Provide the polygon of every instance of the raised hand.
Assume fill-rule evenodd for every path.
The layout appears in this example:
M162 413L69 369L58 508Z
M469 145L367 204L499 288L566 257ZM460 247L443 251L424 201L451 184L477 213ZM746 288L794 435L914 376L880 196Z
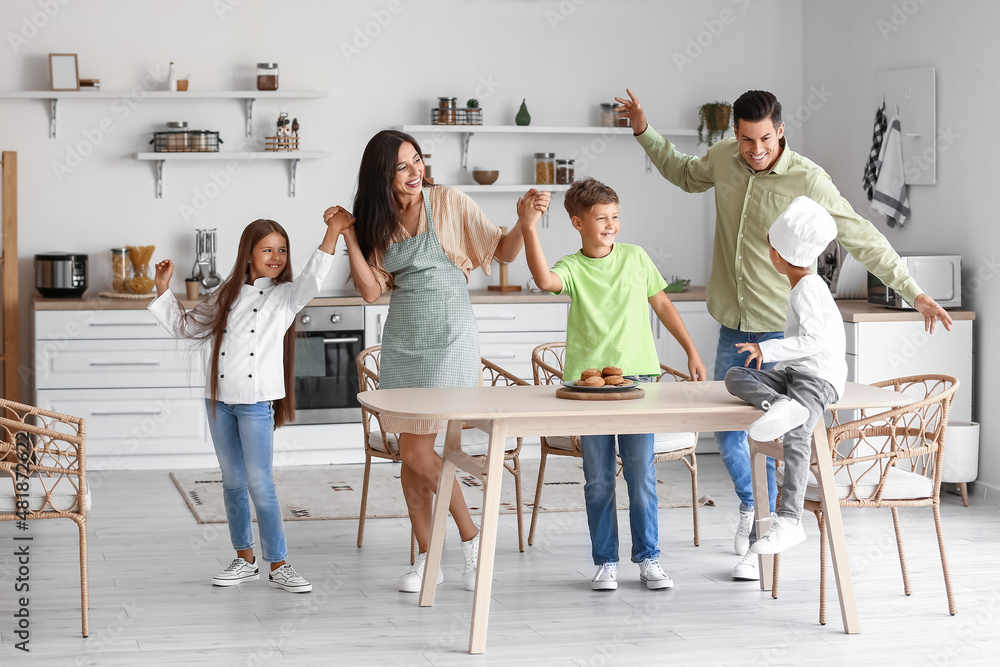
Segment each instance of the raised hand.
M749 367L752 362L756 360L756 367L759 371L763 362L763 357L759 345L760 344L748 342L746 343L737 343L736 346L739 353L750 352L745 362L745 367Z
M332 206L325 211L323 215L324 223L334 232L338 235L342 234L345 230L353 226L356 220L352 214L344 208L340 206Z
M551 194L546 191L542 191L532 188L520 198L517 203L516 209L518 217L522 224L530 227L534 226L546 211L550 202Z
M646 129L648 124L644 110L638 99L631 90L626 88L628 99L617 97L614 99L622 105L616 111L616 116L629 118L631 126L635 135L642 134Z
M173 262L169 258L156 264L155 269L154 284L159 296L169 289L169 284L173 271Z

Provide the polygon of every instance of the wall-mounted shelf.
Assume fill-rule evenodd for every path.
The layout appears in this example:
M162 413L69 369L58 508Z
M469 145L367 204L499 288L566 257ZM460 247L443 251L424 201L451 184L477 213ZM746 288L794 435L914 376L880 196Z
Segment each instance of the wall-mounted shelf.
M156 198L162 198L163 168L164 161L171 160L207 161L218 160L287 160L290 166L289 181L289 197L295 197L296 191L296 176L299 159L332 159L332 152L324 151L258 151L256 152L152 152L136 153L134 157L138 160L156 162Z
M592 134L608 136L619 135L633 135L632 127L556 126L479 125L402 125L398 129L409 134L428 133L462 134L462 150L461 167L463 171L468 171L468 155L470 140L475 133L521 134ZM658 131L662 136L687 137L697 137L697 131L688 129ZM646 171L651 171L651 165L647 159Z
M0 92L0 99L48 99L50 103L50 115L49 138L56 138L58 101L64 99L120 99L124 103L130 100L157 99L241 99L245 101L246 115L246 137L252 136L253 107L256 99L316 99L329 97L329 91L187 91L183 92L173 91L82 91L24 91Z
M488 192L507 193L514 192L523 194L532 188L553 192L565 191L569 189L570 185L552 184L496 184L490 185L468 184L440 184L469 193L484 193Z

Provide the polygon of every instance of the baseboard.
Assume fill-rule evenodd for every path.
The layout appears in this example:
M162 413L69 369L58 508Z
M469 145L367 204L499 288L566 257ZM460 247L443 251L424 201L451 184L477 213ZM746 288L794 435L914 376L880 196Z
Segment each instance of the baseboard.
M1000 505L1000 486L994 485L979 481L969 484L969 495L974 498L982 500L990 504L996 505Z

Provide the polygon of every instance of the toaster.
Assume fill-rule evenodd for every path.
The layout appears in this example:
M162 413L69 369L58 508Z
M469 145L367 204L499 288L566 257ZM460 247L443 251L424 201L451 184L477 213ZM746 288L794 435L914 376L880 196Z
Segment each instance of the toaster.
M923 292L933 299L942 307L962 307L961 269L961 256L948 254L918 253L900 254L908 272ZM868 302L899 309L912 308L894 290L884 285L876 276L868 273Z

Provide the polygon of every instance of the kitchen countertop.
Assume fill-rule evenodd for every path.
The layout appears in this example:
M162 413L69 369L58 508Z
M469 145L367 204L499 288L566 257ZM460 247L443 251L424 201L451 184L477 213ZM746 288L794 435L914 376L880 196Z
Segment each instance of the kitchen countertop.
M141 310L147 307L152 299L120 299L88 296L78 299L57 299L34 296L33 303L35 310ZM902 321L920 321L923 317L914 310L899 310L871 304L864 300L836 300L845 321L850 323ZM541 291L500 292L483 289L470 290L470 300L475 304L534 303L569 303L570 298ZM359 295L346 291L340 294L317 297L310 302L309 306L360 306L367 305ZM667 293L672 301L705 301L705 286L690 286L681 293ZM975 312L965 310L948 310L953 320L975 320ZM175 293L180 303L187 309L197 305L201 300L189 300ZM388 305L390 296L385 295L371 305Z

